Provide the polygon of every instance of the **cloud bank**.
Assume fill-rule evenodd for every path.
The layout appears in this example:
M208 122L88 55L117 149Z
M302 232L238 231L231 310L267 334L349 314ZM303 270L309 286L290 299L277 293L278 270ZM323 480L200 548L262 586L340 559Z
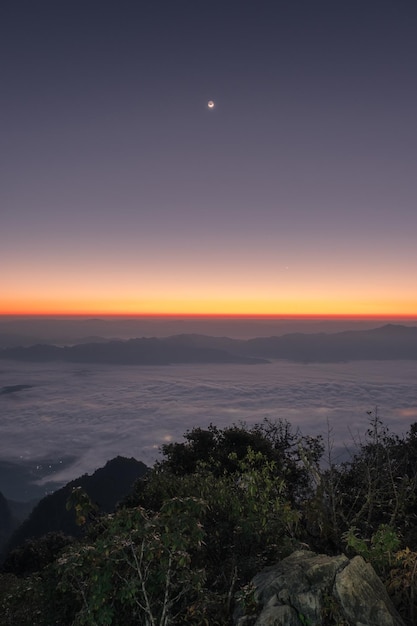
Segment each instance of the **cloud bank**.
M2 435L0 442L0 457L2 461L33 462L34 467L45 458L53 459L55 463L52 474L47 478L39 473L39 480L61 483L86 472L91 472L111 458L119 454L134 457L150 465L158 458L160 446L167 441L180 440L185 431L196 426L205 427L211 422L221 427L242 421L252 424L266 418L287 420L307 435L326 434L329 423L336 449L342 449L345 443L352 444L352 436L363 436L369 419L366 412L378 406L383 420L397 432L404 432L417 417L417 365L410 361L384 362L365 361L353 363L325 364L304 364L276 362L266 366L229 365L181 365L161 367L107 366L79 367L73 364L23 364L3 361L0 373L0 387L22 386L19 391L1 395ZM60 466L59 461L71 457L75 460L70 464L65 463Z

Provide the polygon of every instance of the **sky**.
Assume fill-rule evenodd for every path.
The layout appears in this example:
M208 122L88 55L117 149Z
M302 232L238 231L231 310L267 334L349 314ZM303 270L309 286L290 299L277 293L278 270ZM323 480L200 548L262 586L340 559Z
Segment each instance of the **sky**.
M412 0L17 0L3 0L0 10L0 134L0 314L134 314L417 315L417 174L417 4Z

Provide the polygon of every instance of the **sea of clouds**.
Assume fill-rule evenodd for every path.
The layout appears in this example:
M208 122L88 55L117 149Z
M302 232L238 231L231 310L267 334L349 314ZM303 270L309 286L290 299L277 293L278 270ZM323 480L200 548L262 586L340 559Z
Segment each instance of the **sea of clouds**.
M40 473L38 483L52 481L62 484L84 473L90 473L117 455L132 456L150 465L159 457L159 449L163 443L181 440L184 433L195 426L206 427L211 423L222 427L243 421L250 425L266 418L288 420L295 428L299 427L304 435L323 435L327 440L329 427L336 456L351 447L353 439L363 439L369 420L368 412L377 408L382 419L394 432L405 433L412 422L417 421L417 362L406 361L384 362L367 361L331 364L304 364L276 361L269 364L257 365L182 365L149 367L96 365L87 367L61 363L29 364L2 362L0 366L0 388L25 384L31 387L0 395L0 460L41 466L45 459L54 459L53 473L46 476Z

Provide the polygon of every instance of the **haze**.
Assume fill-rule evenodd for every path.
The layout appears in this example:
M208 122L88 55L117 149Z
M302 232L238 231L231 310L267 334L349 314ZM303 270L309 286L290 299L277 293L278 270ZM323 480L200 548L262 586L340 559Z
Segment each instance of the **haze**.
M279 336L290 333L315 333L322 332L331 333L348 330L370 329L390 323L412 326L417 326L417 318L395 317L338 317L304 316L298 317L268 316L167 316L104 316L91 318L83 316L0 316L0 347L27 345L44 342L65 345L90 338L123 339L142 337L165 337L178 334L203 334L213 336L223 336L241 339L272 336Z

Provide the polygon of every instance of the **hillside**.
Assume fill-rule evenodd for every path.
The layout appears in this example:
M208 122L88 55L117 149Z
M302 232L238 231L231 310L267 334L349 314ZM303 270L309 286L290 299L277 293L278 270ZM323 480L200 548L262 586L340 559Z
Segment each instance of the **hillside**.
M66 510L66 503L73 489L79 487L86 491L97 506L99 511L109 513L113 511L117 503L130 492L135 481L146 474L148 468L141 462L119 456L107 462L105 466L96 470L92 475L84 475L70 482L60 489L42 499L35 507L30 515L17 529L11 537L7 547L8 551L21 544L26 540L40 537L50 532L62 532L69 535L79 535L81 529L76 525L74 512Z

